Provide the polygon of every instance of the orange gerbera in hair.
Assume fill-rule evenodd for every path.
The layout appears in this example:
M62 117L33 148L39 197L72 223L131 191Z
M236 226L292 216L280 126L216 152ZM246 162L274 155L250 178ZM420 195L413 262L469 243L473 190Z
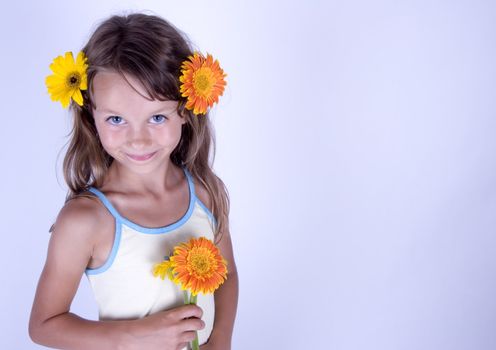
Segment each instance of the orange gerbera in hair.
M203 237L197 239L193 238L186 243L182 243L174 248L174 252L170 259L172 266L172 270L174 277L174 282L181 285L181 289L190 291L193 296L201 292L202 294L212 293L227 279L227 263L223 258L218 248L214 245L212 241Z
M194 52L193 56L189 56L182 64L181 69L182 74L179 79L181 83L180 90L182 96L187 98L186 108L193 111L194 114L206 114L208 107L212 107L214 103L218 103L218 98L223 94L226 83L224 79L227 76L220 67L218 60L214 60L211 54L207 54L206 58L198 52Z

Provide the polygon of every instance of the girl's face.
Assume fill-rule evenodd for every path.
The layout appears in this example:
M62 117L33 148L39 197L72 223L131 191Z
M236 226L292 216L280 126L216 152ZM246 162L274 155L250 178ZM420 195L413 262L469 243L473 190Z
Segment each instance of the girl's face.
M142 85L135 79L126 74L127 82L120 74L113 72L98 72L93 79L93 98L95 107L93 114L97 130L102 144L107 153L115 159L118 163L141 173L147 172L156 167L170 161L170 155L180 141L182 125L187 121L177 114L177 101L161 101L155 100L151 101L142 96L147 96Z

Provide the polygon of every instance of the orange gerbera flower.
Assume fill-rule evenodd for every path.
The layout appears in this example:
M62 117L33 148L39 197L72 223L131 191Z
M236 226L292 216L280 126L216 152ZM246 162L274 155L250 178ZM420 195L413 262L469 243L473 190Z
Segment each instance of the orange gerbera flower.
M227 76L220 67L218 60L214 60L212 56L208 53L206 58L198 52L194 52L194 56L190 56L182 63L181 70L182 74L179 79L181 83L180 90L182 96L187 98L186 108L193 111L194 114L206 114L207 108L218 102L218 99L223 93L226 83L224 79Z
M212 293L227 279L227 263L223 258L218 248L207 238L201 237L197 239L193 238L186 243L182 243L175 247L174 253L170 258L172 265L172 270L174 277L174 282L181 284L182 290L189 290L194 297L200 292L204 294Z

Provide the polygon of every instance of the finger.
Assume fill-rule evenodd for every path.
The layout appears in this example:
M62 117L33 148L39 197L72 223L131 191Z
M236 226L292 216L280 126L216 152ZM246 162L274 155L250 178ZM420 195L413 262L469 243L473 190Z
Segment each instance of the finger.
M194 340L196 335L196 332L192 331L187 331L185 332L184 332L180 335L179 340L181 342L186 342L186 344Z
M187 347L188 343L182 343L177 345L179 346L175 349L178 350L182 350L187 349Z
M203 320L196 318L189 318L191 319L186 319L181 322L180 325L180 331L185 332L193 331L197 331L202 329L205 328L205 323Z
M192 317L201 318L203 314L203 311L199 306L191 304L187 304L189 305L184 305L176 309L179 318L186 319Z

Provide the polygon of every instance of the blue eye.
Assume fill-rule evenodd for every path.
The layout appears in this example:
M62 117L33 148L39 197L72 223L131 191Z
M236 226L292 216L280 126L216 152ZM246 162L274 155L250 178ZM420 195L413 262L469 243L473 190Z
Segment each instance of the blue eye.
M113 121L117 121L115 122L117 123L111 122L111 124L116 125L122 124L118 122L120 121L118 120L122 120L122 117L118 116L111 116L106 119L108 121L112 119Z
M151 118L158 123L160 123L164 122L167 118L166 116L160 114L156 115L155 115Z

